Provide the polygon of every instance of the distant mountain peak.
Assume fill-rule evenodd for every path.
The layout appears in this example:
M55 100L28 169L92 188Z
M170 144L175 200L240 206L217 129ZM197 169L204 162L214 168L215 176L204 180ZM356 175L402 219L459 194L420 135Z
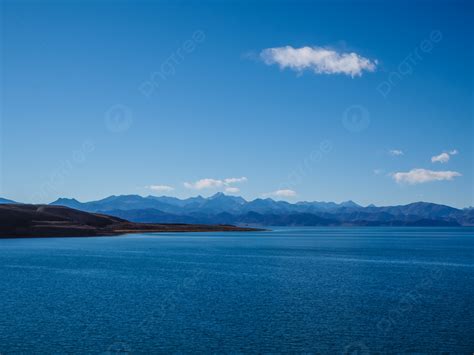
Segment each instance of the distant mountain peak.
M274 202L276 201L271 198L267 197L268 198L257 198L252 201L254 202L265 201L270 202Z
M226 195L226 194L222 192L218 192L206 199L209 201L220 201L224 202L227 201L231 201L234 203L243 204L247 202L245 199L239 196Z
M52 202L51 204L55 204L60 203L67 202L80 203L77 199L73 198L58 198L58 199Z
M218 198L227 197L227 195L226 195L222 192L218 192L208 198L209 199L214 199Z
M340 206L347 207L352 207L357 208L362 207L353 201L351 200L347 200L349 201L344 201L340 203Z
M11 200L3 198L0 197L0 204L18 204L18 202Z

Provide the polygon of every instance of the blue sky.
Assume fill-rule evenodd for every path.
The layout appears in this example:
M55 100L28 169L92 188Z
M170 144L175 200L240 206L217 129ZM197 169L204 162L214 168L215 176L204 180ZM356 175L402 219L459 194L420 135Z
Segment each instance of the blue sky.
M362 204L402 204L422 200L462 207L473 205L473 7L472 2L354 2L348 1L326 2L226 2L94 1L76 2L2 1L2 89L1 196L25 202L49 202L59 197L72 197L82 200L98 199L112 194L169 195L184 197L225 191L251 199L264 196L289 200L343 201L351 199Z

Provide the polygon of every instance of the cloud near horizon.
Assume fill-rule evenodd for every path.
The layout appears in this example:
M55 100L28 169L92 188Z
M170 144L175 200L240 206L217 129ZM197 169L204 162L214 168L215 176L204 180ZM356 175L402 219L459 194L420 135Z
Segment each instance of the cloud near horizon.
M400 156L404 155L404 152L402 150L392 149L393 150L389 150L389 155L394 156Z
M444 152L436 156L434 156L431 158L431 162L435 163L437 162L442 163L446 163L450 160L450 156L458 154L458 151L455 149L448 152Z
M417 184L435 181L450 181L457 177L462 176L459 172L453 171L434 171L425 169L417 168L418 169L413 169L408 172L398 172L391 174L392 178L398 183Z
M230 184L246 182L249 180L245 177L240 177L242 178L228 178L224 179L224 184Z
M150 186L146 186L146 188L152 190L156 192L166 192L173 191L174 189L173 187L166 185L148 185Z
M279 189L281 190L277 190L266 195L269 195L279 197L295 197L296 195L296 191L289 189Z
M310 70L317 74L344 74L352 77L361 76L364 71L371 72L375 71L377 64L377 60L371 60L353 52L349 53L340 53L334 50L317 46L309 47L294 48L290 46L267 48L261 51L260 56L264 63L268 65L278 64L281 69L288 68L298 72L306 70Z
M249 180L245 177L241 177L239 178L227 178L222 180L209 178L201 179L193 183L185 182L184 185L186 188L191 189L199 190L213 188L222 188L224 187L229 188L229 185L245 182Z

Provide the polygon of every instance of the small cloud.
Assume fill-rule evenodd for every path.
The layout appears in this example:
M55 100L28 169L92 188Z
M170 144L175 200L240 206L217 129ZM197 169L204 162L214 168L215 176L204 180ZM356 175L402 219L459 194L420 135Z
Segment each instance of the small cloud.
M300 73L305 70L310 70L317 74L344 74L352 77L361 76L364 71L373 72L377 64L377 60L372 61L354 52L348 53L340 53L334 50L317 46L309 47L294 48L291 46L268 48L261 51L260 57L266 65L278 64L281 69L289 68Z
M222 180L218 179L207 178L199 180L193 183L185 182L184 186L189 189L194 189L199 190L213 188L218 188L227 187L233 184L240 183L248 181L247 177L241 177L239 178L227 178Z
M450 160L450 156L453 155L457 155L458 153L458 151L456 150L452 150L448 152L444 152L436 156L434 156L431 158L431 162L435 163L436 162L442 163L446 163Z
M230 184L246 182L249 180L245 177L240 177L242 178L228 178L224 179L224 184Z
M152 190L156 192L166 192L173 191L174 189L173 187L165 185L148 185L150 186L146 186L146 188Z
M192 183L184 182L184 186L189 189L195 189L200 190L204 189L222 187L223 185L223 181L209 178L205 178Z
M280 197L294 197L296 196L296 192L294 190L288 189L279 189L281 190L277 190L267 195L270 195Z
M375 175L379 175L384 173L384 170L382 169L374 169L373 172Z
M389 155L394 156L400 156L404 155L404 152L402 150L392 149L394 150L389 150Z
M232 194L235 194L240 192L240 189L236 187L227 187L226 189L225 187L225 192Z
M456 177L461 176L461 174L457 172L453 171L435 171L424 169L419 168L417 169L413 169L408 172L398 172L391 174L392 178L398 183L417 184L429 182L434 181L441 181L445 180L449 181Z
M432 157L431 160L433 163L437 162L441 163L445 163L449 161L450 157L451 156L447 153L442 153L440 154Z

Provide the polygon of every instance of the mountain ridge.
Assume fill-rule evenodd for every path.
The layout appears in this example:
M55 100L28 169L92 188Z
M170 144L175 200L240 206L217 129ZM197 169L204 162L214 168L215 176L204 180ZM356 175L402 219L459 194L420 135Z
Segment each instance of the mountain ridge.
M474 209L459 209L446 205L420 201L415 202L404 205L384 206L376 206L372 204L364 207L351 200L341 202L303 201L292 203L285 201L277 201L271 198L258 198L248 201L239 196L231 196L220 192L208 197L197 196L183 199L168 196L112 195L102 199L86 202L81 202L73 198L60 198L50 204L68 207L92 213L103 213L133 221L145 223L202 223L207 224L224 223L262 226L266 225L285 226L342 226L346 225L379 226L397 225L404 226L474 226Z
M351 200L341 202L301 201L294 203L283 201L277 201L271 198L258 198L248 201L239 196L232 196L219 192L207 198L200 196L183 199L166 196L113 195L100 200L81 203L74 199L59 199L51 203L85 210L91 212L97 212L106 213L137 222L155 223L164 221L182 223L206 223L210 224L223 222L244 225L280 225L284 226L295 225L309 226L330 225L414 225L439 226L474 225L473 209L459 209L445 205L419 201L404 205L386 206L377 206L371 205L364 207Z

